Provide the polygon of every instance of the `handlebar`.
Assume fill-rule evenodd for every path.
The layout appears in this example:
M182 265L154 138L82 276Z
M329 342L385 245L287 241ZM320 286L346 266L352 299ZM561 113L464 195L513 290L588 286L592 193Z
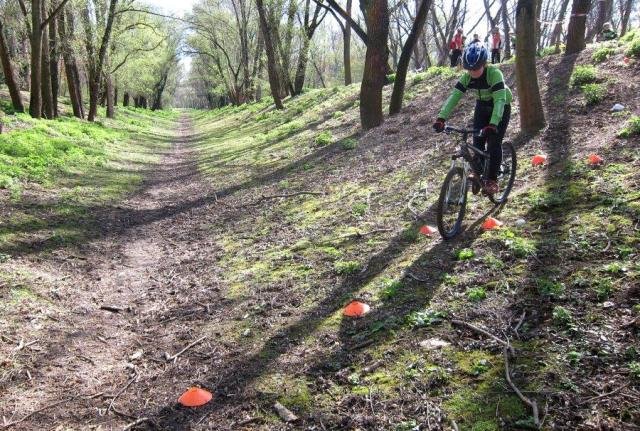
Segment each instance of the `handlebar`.
M444 132L448 134L457 133L465 135L472 135L480 137L482 137L482 131L483 130L458 128L451 126L446 125L444 129Z

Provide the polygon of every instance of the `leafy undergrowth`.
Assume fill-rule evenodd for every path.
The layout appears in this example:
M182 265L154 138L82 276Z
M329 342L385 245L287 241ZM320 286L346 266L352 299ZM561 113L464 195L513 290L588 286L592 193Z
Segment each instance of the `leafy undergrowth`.
M499 337L510 339L517 352L510 366L515 385L538 404L547 428L621 429L640 420L637 404L638 328L640 305L638 250L640 213L638 137L617 138L638 108L637 85L624 78L639 66L622 62L626 44L597 57L598 65L591 79L602 85L595 100L586 101L579 85L570 85L573 66L592 64L593 47L574 60L552 55L541 60L540 70L549 127L533 139L512 134L520 159L516 185L508 205L493 212L506 226L492 232L481 232L478 222L494 208L484 198L471 198L465 233L452 243L418 233L423 224L435 225L434 205L453 147L448 138L431 133L430 123L454 81L445 73L433 71L409 77L408 99L403 112L369 133L358 133L357 86L310 91L287 102L285 111L274 111L269 102L192 114L198 133L201 169L216 189L223 215L208 228L225 255L219 266L224 269L225 297L238 304L240 324L230 324L222 337L259 351L248 362L234 365L232 380L254 388L257 417L269 426L278 427L271 405L276 399L302 417L302 423L334 429L412 429L429 424L434 430L455 420L460 430L528 429L534 425L531 410L517 398L505 381L502 347L479 334L450 324L452 318L482 326ZM372 305L371 314L354 321L342 317L342 307L355 298ZM549 154L549 166L532 168L528 160L538 152ZM457 112L458 125L468 121L473 104L469 99ZM588 166L586 156L594 151L605 158L603 167ZM509 85L513 85L512 66L503 66ZM626 105L621 113L609 113L614 102ZM516 106L511 130L519 129ZM406 208L409 201L419 217Z
M139 186L145 172L150 169L169 144L161 130L174 128L177 113L172 111L157 113L131 108L119 108L117 120L105 119L92 123L65 116L55 120L34 120L26 114L5 115L6 133L0 135L0 200L2 207L0 229L0 253L7 255L27 249L31 246L43 247L80 241L91 226L91 213L101 207L119 200Z

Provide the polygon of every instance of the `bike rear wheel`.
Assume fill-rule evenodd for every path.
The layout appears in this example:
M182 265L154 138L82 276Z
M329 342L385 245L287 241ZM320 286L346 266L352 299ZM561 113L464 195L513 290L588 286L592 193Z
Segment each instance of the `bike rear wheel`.
M506 141L502 143L502 163L501 163L497 181L498 183L500 192L494 195L490 195L489 198L494 204L501 204L506 202L514 183L517 169L517 160L515 150L511 142Z
M461 167L454 167L448 173L442 186L438 202L437 215L437 222L439 231L442 237L447 240L451 239L460 233L462 226L462 221L465 215L467 199L467 179Z

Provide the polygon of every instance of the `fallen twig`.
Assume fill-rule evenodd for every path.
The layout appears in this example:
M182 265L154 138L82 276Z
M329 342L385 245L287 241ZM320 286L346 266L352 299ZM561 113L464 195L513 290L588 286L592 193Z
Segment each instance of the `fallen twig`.
M150 420L149 419L148 417L144 417L139 419L138 419L135 421L130 423L123 428L123 431L127 431L130 430L136 426L137 426Z
M509 357L513 349L508 349L512 346L509 345L509 348L505 346L503 353L504 353L505 367L505 375L507 382L511 388L521 400L531 408L533 417L534 423L539 430L541 424L540 422L538 408L537 403L533 400L531 400L523 395L522 393L515 385L511 380L509 364Z
M635 325L640 319L638 316L630 321L621 325L621 328L625 329Z
M100 305L100 310L108 311L114 313L118 313L126 310L120 307L108 305L102 305L101 307Z
M325 195L321 192L305 191L298 191L300 192L289 193L274 195L264 195L259 198L255 201L247 204L244 206L254 206L260 203L265 200L281 198L288 198L297 196L302 195Z
M137 372L135 374L119 392L114 396L113 397L107 409L106 413L110 413L108 412L113 409L113 406L117 398L130 386L134 383L138 376Z
M405 271L405 277L407 277L419 282L425 282L430 281L427 279L418 277L412 273L408 271Z
M367 347L374 343L375 341L374 339L370 339L364 341L349 348L349 351L352 351L359 350L359 349Z
M193 347L207 338L207 336L203 336L196 340L174 355L169 355L169 354L165 352L165 356L167 361L170 361L175 360L181 355L189 349Z
M39 340L36 339L36 340L26 343L24 343L24 339L21 339L21 340L17 347L14 349L16 352L24 349L38 342Z
M379 229L375 229L364 233L358 232L353 233L340 236L327 239L322 241L316 242L318 244L323 244L330 243L336 241L349 239L354 238L361 238L379 233L388 232L394 230L390 228L381 228Z
M291 193L285 194L273 195L263 196L259 199L263 200L279 198L286 198L293 197L301 195L321 195L325 194L321 192L305 191L300 191L298 192Z
M15 421L7 422L2 425L2 429L7 429L20 423L28 419L32 416L43 411L57 406L70 401L76 397L74 397L61 400L56 402L42 407L42 408L36 410Z
M509 342L501 339L493 334L483 329L469 323L456 319L452 319L451 322L452 323L459 326L463 326L473 330L486 336L490 338L504 346L504 347L509 349L510 352L513 356L515 353L513 348Z
M518 333L519 329L523 323L526 316L526 310L523 310L522 314L517 324L514 329L514 331L519 337L519 334Z
M626 388L631 383L626 383L621 386L607 393L592 397L586 400L582 401L579 405L583 405L596 400L612 395Z

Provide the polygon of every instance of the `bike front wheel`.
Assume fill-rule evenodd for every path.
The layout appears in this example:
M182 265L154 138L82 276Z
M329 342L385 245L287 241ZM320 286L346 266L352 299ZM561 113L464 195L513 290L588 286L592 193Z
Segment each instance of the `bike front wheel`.
M437 221L440 234L446 240L452 239L459 234L462 228L462 221L465 215L467 199L467 180L464 171L461 167L454 167L448 173L442 186L439 198L437 212Z
M493 203L497 205L506 202L509 194L513 186L515 179L517 167L517 162L515 150L511 142L503 142L502 145L502 163L501 163L497 181L499 186L500 194L490 195L489 198Z

